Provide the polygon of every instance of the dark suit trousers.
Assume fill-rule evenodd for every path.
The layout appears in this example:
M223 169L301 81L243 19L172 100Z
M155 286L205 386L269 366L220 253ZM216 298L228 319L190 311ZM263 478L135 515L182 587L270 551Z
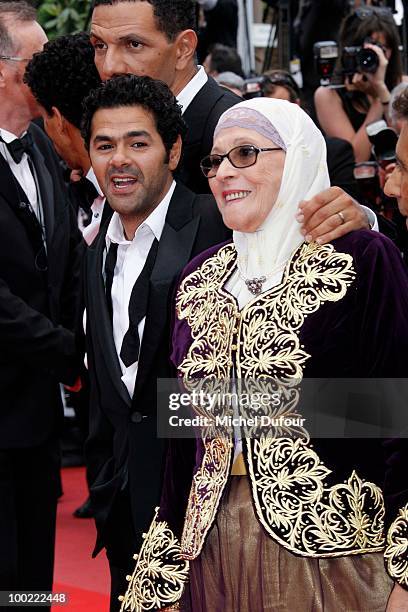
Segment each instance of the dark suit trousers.
M52 591L57 497L59 486L59 446L55 440L34 448L0 449L0 590ZM38 607L44 612L47 607Z
M119 595L124 595L128 586L125 575L132 574L135 566L134 554L139 551L140 544L137 543L131 515L131 510L129 492L126 490L120 492L117 496L110 515L108 521L105 538L107 559L108 558L111 576L111 589L110 612L118 612L121 604L118 599Z

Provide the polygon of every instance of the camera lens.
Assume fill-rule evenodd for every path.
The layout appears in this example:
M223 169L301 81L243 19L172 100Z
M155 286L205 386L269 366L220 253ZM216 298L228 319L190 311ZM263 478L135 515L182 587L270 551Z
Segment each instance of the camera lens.
M369 73L375 73L379 65L379 59L377 55L374 50L366 48L362 48L357 55L357 63L359 71Z

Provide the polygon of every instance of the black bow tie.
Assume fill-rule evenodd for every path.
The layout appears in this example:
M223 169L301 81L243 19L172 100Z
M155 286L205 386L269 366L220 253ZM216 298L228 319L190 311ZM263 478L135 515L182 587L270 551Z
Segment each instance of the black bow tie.
M17 138L11 142L5 142L3 138L0 138L2 142L4 142L12 158L16 164L20 164L23 154L26 153L31 154L33 150L33 140L31 134L27 133L21 138Z

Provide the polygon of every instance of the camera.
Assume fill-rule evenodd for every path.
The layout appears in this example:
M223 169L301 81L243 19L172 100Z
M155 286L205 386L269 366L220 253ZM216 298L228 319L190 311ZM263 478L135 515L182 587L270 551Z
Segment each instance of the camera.
M396 161L395 151L398 139L397 133L391 127L390 129L384 120L380 120L375 122L374 122L367 125L366 130L369 139L373 146L372 151L377 162L384 168L389 164Z
M375 73L379 65L379 59L377 53L372 49L361 46L348 46L343 49L340 60L340 68L337 63L339 55L338 46L335 41L320 41L314 44L313 48L316 72L320 78L320 82L322 86L328 86L332 88L339 88L344 86L345 77L351 77L356 73ZM382 46L368 38L365 42Z
M349 76L353 75L357 72L362 73L375 73L379 65L379 59L374 50L358 46L348 46L343 49L341 60L342 70L343 74Z
M395 162L395 152L398 136L396 132L391 128L389 128L384 120L380 120L367 125L366 129L368 137L372 145L372 153L375 160L355 164L354 174L360 193L360 202L366 205L389 218L393 218L395 206L392 199L386 197L382 192L381 185L381 181L384 180L381 168L384 170L389 164Z

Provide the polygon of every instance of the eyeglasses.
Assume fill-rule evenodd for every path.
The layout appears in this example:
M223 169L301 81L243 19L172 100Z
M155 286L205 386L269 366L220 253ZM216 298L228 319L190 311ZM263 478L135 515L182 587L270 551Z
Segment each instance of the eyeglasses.
M28 62L31 60L28 58L23 58L15 56L10 56L0 55L0 60L20 61L24 61Z
M252 166L256 163L259 153L269 151L281 151L282 149L278 147L270 148L259 148L253 145L242 145L233 148L228 153L222 154L210 154L201 161L200 166L203 173L206 178L211 178L215 177L220 166L223 160L227 158L234 168L243 168Z
M383 7L366 6L355 9L354 13L358 18L362 20L372 16L372 15L376 15L387 20L394 21L393 16L392 9L389 7Z

